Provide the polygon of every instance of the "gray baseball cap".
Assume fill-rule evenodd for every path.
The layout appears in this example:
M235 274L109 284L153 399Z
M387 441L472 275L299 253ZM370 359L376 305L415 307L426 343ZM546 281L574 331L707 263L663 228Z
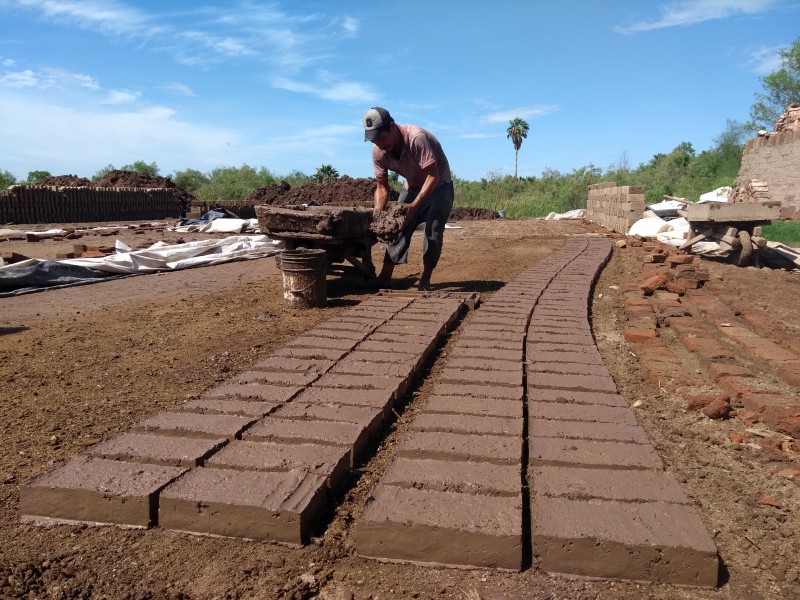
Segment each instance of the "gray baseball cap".
M374 141L394 120L386 109L379 107L372 107L364 113L363 121L365 133L364 141Z

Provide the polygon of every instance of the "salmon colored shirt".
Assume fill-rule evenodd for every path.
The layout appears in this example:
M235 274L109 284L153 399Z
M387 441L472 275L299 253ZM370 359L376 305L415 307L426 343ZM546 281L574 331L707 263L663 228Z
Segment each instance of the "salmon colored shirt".
M407 187L420 189L425 181L424 169L432 164L436 165L438 171L439 185L450 183L452 179L448 161L439 142L434 135L422 128L412 125L397 125L402 135L402 149L399 159L395 159L391 154L380 149L377 145L373 145L372 152L373 165L376 178L388 178L388 170L392 170L405 178Z

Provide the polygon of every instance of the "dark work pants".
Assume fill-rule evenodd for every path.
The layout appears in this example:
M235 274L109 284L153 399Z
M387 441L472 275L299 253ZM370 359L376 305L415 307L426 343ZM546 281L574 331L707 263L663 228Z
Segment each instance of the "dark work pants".
M435 267L441 255L445 225L450 215L453 205L454 195L452 183L446 183L437 187L422 203L417 209L409 222L404 226L395 242L387 246L386 255L391 263L398 264L406 264L408 251L413 233L421 223L425 223L423 247L423 263ZM402 190L398 200L398 204L405 204L413 202L419 192L418 188L411 188Z

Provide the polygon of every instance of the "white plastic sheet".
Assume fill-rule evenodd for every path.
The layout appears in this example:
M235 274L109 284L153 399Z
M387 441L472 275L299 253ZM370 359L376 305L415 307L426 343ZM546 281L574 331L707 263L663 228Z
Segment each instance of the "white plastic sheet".
M569 211L565 213L560 213L550 212L545 218L545 220L567 220L586 219L586 209L574 209L576 210Z

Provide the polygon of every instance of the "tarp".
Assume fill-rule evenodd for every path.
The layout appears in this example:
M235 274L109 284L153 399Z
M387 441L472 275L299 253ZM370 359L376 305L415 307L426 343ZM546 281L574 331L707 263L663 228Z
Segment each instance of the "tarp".
M182 232L236 233L242 233L248 231L259 231L258 219L242 219L228 209L222 208L216 208L206 212L201 218L195 219L182 219L175 227L169 228L171 231Z
M182 244L168 245L160 241L144 250L132 251L124 243L117 241L117 254L96 258L79 258L54 261L31 259L0 267L0 296L15 295L57 286L83 284L107 279L114 276L124 276L169 271L272 256L282 251L283 243L263 235L253 236L232 236L222 239L201 240Z
M545 220L570 220L585 219L587 214L586 209L574 209L576 210L569 211L565 213L560 213L550 212L545 218Z

